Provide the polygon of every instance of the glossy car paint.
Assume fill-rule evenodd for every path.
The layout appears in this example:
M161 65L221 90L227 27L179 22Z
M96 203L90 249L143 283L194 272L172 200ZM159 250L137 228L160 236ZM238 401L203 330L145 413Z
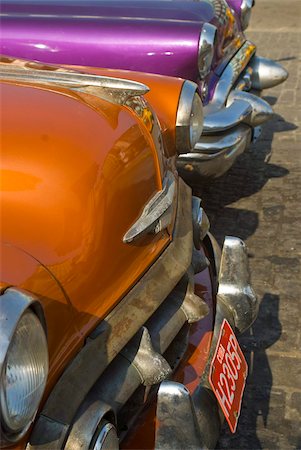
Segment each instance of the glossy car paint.
M129 289L169 243L171 238L169 232L144 238L132 246L121 243L124 233L141 212L145 204L161 186L162 163L159 162L150 131L128 107L122 107L88 95L74 93L66 89L40 87L34 84L2 83L2 107L5 112L2 122L1 196L2 228L1 260L6 262L1 267L1 289L11 286L22 288L36 295L42 302L47 322L50 362L50 370L45 399L63 370L82 345L87 334ZM81 68L87 72L101 75L128 78L147 84L152 90L145 96L157 109L161 124L166 155L163 159L163 168L173 170L175 157L173 137L168 140L168 127L173 135L177 103L184 80L159 76L118 71ZM192 382L192 373L196 373L195 384L207 361L213 325L213 311L210 273L206 271L196 277L196 292L206 300L212 310L205 321L193 327L187 356L178 372L178 378L188 385ZM162 99L168 85L170 101L166 105ZM26 437L12 448L25 448Z
M116 304L139 278L168 244L171 238L168 231L163 231L155 236L146 236L133 245L123 244L122 239L124 234L137 219L146 203L161 187L161 175L157 153L149 131L131 110L99 99L93 102L89 96L75 94L65 89L50 89L3 83L1 105L5 114L2 120L1 199L2 227L2 266L1 281L4 286L11 285L27 289L42 298L48 325L48 334L50 350L50 387L70 358L82 343L85 336ZM183 81L178 79L174 92L179 94ZM172 158L164 164L173 169Z
M1 50L4 54L47 62L133 70L181 77L199 82L197 62L199 38L203 23L209 22L216 26L218 36L212 68L213 70L208 77L209 90L214 89L217 77L214 71L219 75L224 66L243 43L244 37L240 31L239 22L224 0L193 2L181 2L177 1L163 2L156 0L152 2L131 1L97 2L89 1L82 5L78 2L72 3L65 1L53 2L2 2L2 39Z
M174 161L175 137L176 121L179 98L179 93L181 89L183 81L173 77L168 78L168 102L166 96L161 93L166 94L166 77L160 75L135 72L95 68L89 68L82 66L65 66L68 68L75 70L80 70L81 72L104 76L112 76L125 79L130 79L147 85L150 89L144 96L157 115L159 120L164 143L166 156Z
M198 54L197 44L200 27L199 23L189 22L155 21L138 21L134 19L90 18L75 19L62 17L40 17L25 17L8 18L2 21L2 54L37 60L50 63L81 65L148 72L193 79L197 78L197 62ZM190 42L196 42L193 47ZM153 41L150 36L156 37Z
M234 10L239 17L240 17L241 7L242 1L244 0L227 0L228 5Z
M7 0L3 5L2 13L29 14L35 14L37 13L47 15L69 16L71 6L74 15L79 16L101 17L102 14L105 17L141 18L150 17L148 18L187 21L199 21L201 16L203 21L210 21L214 15L214 10L211 2L207 0L200 0L199 2L176 0L165 2L161 0L134 0L130 2L127 0L90 0L84 3L80 0L69 1L67 0L57 0L49 2L49 0L30 0L25 3L18 0ZM37 11L37 4L39 7Z

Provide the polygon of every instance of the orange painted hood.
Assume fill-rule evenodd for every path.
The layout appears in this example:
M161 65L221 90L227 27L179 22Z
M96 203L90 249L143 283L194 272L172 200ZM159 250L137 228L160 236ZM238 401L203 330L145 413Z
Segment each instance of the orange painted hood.
M181 78L132 71L111 69L95 68L80 66L66 66L66 67L83 72L103 76L110 76L125 79L130 79L145 84L150 88L149 92L144 96L154 110L159 119L162 133L163 135L167 155L172 157L175 153L175 136L177 112L181 91L185 80Z
M2 84L2 109L5 113L2 122L1 200L2 226L2 240L19 248L31 255L44 266L58 281L74 307L76 324L84 334L106 315L147 269L169 243L170 237L166 230L157 235L144 238L135 244L124 244L121 239L141 213L146 203L162 187L157 152L150 134L140 119L128 108L101 100L89 102L89 96L78 95L62 89L58 90L11 84Z

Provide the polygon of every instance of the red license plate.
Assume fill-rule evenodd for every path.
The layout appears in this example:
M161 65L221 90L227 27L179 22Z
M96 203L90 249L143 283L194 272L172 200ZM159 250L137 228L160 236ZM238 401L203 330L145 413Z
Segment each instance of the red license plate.
M209 380L211 386L221 407L232 433L235 433L240 412L243 394L248 371L248 367L245 359L232 328L226 319L224 319L221 328L215 353L210 367Z

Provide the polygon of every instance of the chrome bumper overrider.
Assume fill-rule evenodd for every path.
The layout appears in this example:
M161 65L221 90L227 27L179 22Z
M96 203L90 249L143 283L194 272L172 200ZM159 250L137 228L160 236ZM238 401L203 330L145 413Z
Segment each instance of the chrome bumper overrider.
M286 80L288 76L288 72L278 63L272 60L258 56L254 56L251 61L250 66L252 70L251 80L252 88L254 89L261 90L269 88L276 86L280 84Z
M214 136L204 136L202 140L195 146L193 153L186 154L182 154L178 160L178 169L180 174L184 176L186 181L192 184L197 184L200 176L208 178L214 178L219 176L226 172L232 165L235 158L242 153L252 140L252 128L246 125L242 124L225 133Z
M288 76L287 71L279 64L271 60L255 56L255 45L247 40L226 67L223 72L217 85L212 99L208 105L204 107L204 124L203 133L192 152L180 155L178 159L178 168L181 175L191 183L199 183L200 177L213 178L220 176L228 170L236 159L248 146L251 141L254 127L262 124L271 118L273 114L272 108L266 101L247 91L251 89L257 91L271 87L283 82ZM249 131L241 127L242 123L248 127Z
M178 449L182 448L197 449L214 448L219 435L222 422L222 414L210 386L208 379L210 364L214 354L222 322L225 317L234 329L241 333L251 326L257 315L258 307L256 296L251 286L249 273L246 246L240 239L232 237L226 237L222 252L220 263L215 325L209 358L200 385L191 396L184 385L169 381L165 381L161 383L157 399L156 450ZM217 267L220 261L216 261Z

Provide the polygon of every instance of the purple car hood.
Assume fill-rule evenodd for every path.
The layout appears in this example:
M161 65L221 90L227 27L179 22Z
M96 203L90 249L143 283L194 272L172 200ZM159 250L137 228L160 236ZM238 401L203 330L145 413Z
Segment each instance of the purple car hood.
M18 0L1 1L1 10L3 14L35 14L68 15L102 17L145 18L145 17L157 19L209 21L214 17L214 8L212 4L209 0L201 0L198 2L187 2L180 0L169 1L155 0L92 0L82 1L76 0L72 1L68 0L30 0L26 1Z
M226 53L224 50L238 33L238 26L225 1L226 0L202 0L198 2L172 1L159 1L119 0L107 1L88 0L84 2L76 0L41 0L17 1L7 0L1 2L1 53L50 63L82 65L149 72L185 78L198 82L198 49L200 34L204 22L210 22L218 28L218 36L215 62L215 66L220 65Z

